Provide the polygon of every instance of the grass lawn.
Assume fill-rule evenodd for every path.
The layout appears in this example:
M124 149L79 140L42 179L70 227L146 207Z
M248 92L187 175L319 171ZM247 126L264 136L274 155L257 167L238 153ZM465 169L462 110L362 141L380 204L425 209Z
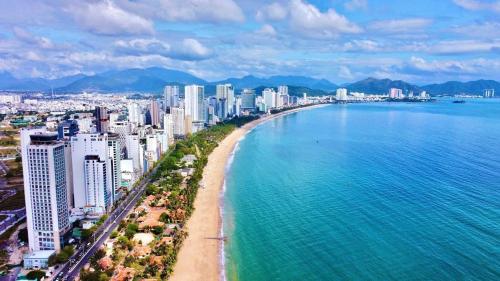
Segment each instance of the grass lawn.
M0 210L12 210L19 209L25 206L24 191L19 191L14 195L1 202L0 203Z

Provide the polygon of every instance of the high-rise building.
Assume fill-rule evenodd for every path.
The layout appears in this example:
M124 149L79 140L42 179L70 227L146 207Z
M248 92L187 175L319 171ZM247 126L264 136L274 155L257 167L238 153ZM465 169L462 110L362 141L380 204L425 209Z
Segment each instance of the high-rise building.
M389 92L389 97L393 99L397 99L404 98L404 97L402 89L395 88L391 88Z
M256 100L255 91L251 89L243 89L242 93L241 94L242 103L241 108L243 110L254 110L256 106Z
M170 144L173 142L174 138L174 130L173 115L170 113L166 113L164 116L163 128L165 133L166 134L168 139L168 143Z
M178 106L178 101L180 94L179 90L179 86L175 85L166 85L164 89L164 97L165 107L166 111L169 108Z
M63 142L57 140L57 134L49 134L43 129L28 130L24 129L21 132L21 144L25 199L29 247L30 251L61 250L64 234L70 229L66 179L65 147Z
M140 137L136 134L132 135L127 135L126 138L126 143L127 159L131 159L134 173L138 175L142 174L143 167L142 164L142 158L140 146Z
M288 95L288 86L284 85L282 85L278 87L278 93L281 95Z
M58 139L62 140L63 139L68 140L78 132L78 124L76 120L68 120L64 121L58 125Z
M84 171L85 205L85 209L89 212L95 214L103 214L110 207L112 200L112 195L108 187L111 187L109 171L110 173L110 162L106 157L102 158L97 155L84 155Z
M421 91L419 97L421 99L428 99L429 97L429 96L426 91Z
M347 93L347 89L343 88L338 88L336 91L336 100L339 101L347 101L348 97Z
M97 132L101 133L105 133L108 131L109 123L109 118L107 110L107 108L105 107L96 106L94 115L96 120L96 128Z
M91 118L78 118L80 119L76 119L78 126L78 131L81 133L91 133L93 128L92 126L92 122Z
M143 125L140 123L143 123L142 116L141 118L142 110L138 103L130 103L128 106L128 119L130 123L135 123L135 125Z
M71 138L72 163L73 173L73 182L75 198L75 208L79 208L89 213L101 214L107 211L112 204L112 172L108 138L108 134L79 134ZM92 176L105 176L107 179L88 179ZM88 158L87 156L98 156ZM96 169L106 169L101 171Z
M235 98L234 95L234 89L232 85L230 84L224 84L222 85L217 85L216 88L216 98L221 101L221 100L225 100L224 104L224 108L220 111L227 115L225 115L221 118L225 118L234 114L234 109L233 111Z
M241 111L242 99L241 97L237 97L235 100L235 111L234 113L236 116L240 116L241 115Z
M266 109L271 109L276 107L277 105L277 93L273 90L275 89L267 88L263 90L262 95L264 100L265 106L266 104Z
M121 170L120 166L121 160L121 145L120 136L117 134L108 134L108 151L110 160L111 170L111 202L115 203L114 202L119 199L120 195L119 191L121 186Z
M184 109L182 108L177 108L173 107L175 108L171 108L172 121L173 125L173 133L174 137L180 137L185 135L186 134L185 129L185 116Z
M493 89L485 89L483 95L484 98L493 98L495 95L495 90Z
M203 108L204 100L204 87L197 85L189 85L185 87L185 103L184 107L185 111L184 114L191 117L192 122L204 122L204 112Z
M151 125L154 126L159 127L160 125L160 110L158 102L156 100L152 100L150 106L151 121Z

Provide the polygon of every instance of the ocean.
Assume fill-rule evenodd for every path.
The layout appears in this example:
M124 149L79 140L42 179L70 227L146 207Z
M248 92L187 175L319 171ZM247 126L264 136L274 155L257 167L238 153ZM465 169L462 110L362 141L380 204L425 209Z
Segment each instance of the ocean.
M448 98L432 103L379 103L332 105L295 113L269 121L255 128L242 139L234 153L234 158L227 171L224 199L223 232L228 238L224 248L225 279L231 280L500 280L500 99L467 100L465 104L454 104Z

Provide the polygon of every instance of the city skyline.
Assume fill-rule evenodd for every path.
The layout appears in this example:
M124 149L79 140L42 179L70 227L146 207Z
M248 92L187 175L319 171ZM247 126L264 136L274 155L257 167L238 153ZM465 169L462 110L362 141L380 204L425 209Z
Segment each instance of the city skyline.
M455 80L464 81L482 79L495 79L500 73L498 54L500 43L498 39L500 1L459 0L434 2L430 1L409 4L370 0L332 1L235 1L229 0L207 1L149 1L140 2L119 1L79 2L37 1L5 2L0 13L0 72L9 72L20 78L33 77L53 78L80 73L93 74L108 70L156 66L178 69L211 81L232 77L240 77L251 74L262 77L277 75L304 75L327 79L335 83L353 82L368 77L399 79L419 84ZM28 8L33 12L28 15L21 13Z

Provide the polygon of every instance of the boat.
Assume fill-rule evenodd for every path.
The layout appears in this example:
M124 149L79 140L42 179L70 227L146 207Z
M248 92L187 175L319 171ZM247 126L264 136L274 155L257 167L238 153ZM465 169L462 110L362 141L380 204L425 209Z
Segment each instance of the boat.
M465 103L465 101L463 100L454 100L453 103Z

